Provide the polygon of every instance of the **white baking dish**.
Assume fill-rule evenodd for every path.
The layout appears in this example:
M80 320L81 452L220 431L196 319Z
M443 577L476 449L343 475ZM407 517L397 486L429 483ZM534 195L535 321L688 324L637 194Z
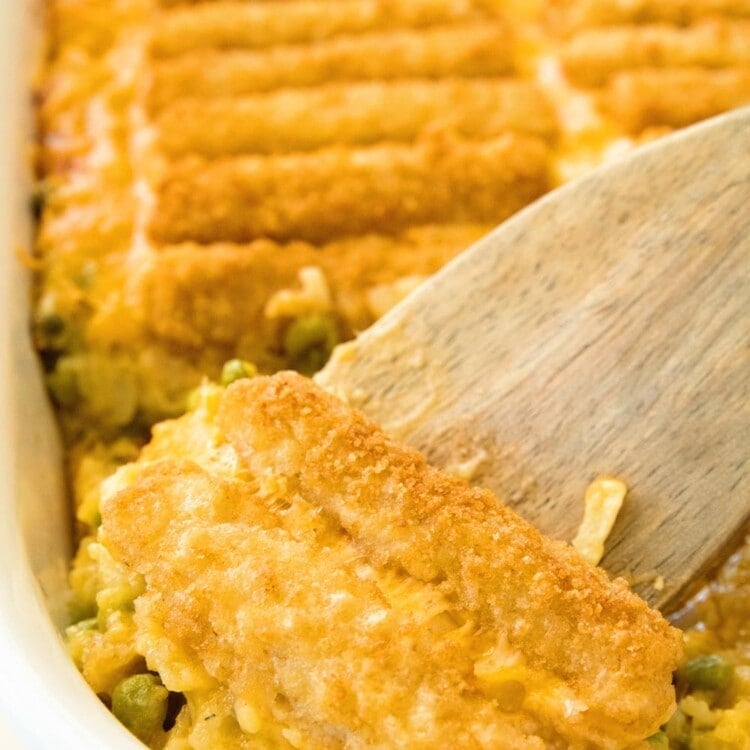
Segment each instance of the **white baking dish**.
M12 723L26 750L133 750L141 746L110 715L84 682L67 656L59 631L63 621L66 572L70 551L70 511L63 492L60 448L53 418L42 385L40 370L29 340L29 275L19 259L19 250L29 247L30 225L27 207L30 183L29 162L31 125L30 86L41 35L41 3L30 0L2 0L0 7L0 233L2 248L0 259L0 571L0 714ZM10 742L0 735L0 747L7 750Z

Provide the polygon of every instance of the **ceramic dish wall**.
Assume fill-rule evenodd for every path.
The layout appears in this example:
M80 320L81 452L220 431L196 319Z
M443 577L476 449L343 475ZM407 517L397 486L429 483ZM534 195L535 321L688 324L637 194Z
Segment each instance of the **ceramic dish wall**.
M42 385L40 371L28 336L29 274L21 259L29 247L30 227L28 207L30 138L32 132L29 94L35 58L39 55L42 20L38 4L24 0L7 0L0 5L0 234L2 241L0 261L0 570L0 712L12 723L27 750L101 750L134 750L140 746L109 714L90 691L67 656L58 628L62 621L67 561L70 551L69 512L62 489L61 456L55 425Z

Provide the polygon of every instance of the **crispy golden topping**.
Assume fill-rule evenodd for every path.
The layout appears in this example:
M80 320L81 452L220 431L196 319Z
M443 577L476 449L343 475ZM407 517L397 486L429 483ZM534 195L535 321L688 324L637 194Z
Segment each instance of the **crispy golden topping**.
M229 690L241 729L272 741L297 736L304 747L374 746L453 747L620 747L653 733L673 709L672 673L680 653L680 635L620 581L611 582L564 544L549 541L492 496L428 466L421 454L395 443L364 417L296 374L241 380L229 387L217 406L218 444L235 452L237 462L217 462L162 459L132 466L132 484L103 502L103 541L117 558L145 577L146 593L136 601L136 621L149 667L158 670L169 689L191 691L197 678L202 689L216 681Z

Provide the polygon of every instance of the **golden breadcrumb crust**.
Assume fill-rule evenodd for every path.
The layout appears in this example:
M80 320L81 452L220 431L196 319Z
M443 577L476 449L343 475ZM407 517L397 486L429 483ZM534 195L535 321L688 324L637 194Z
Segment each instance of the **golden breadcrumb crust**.
M281 45L259 50L245 49L220 51L209 47L181 57L155 60L149 101L152 109L158 111L187 95L209 99L265 92L286 87L305 88L338 81L435 80L447 76L464 78L474 76L488 78L513 73L514 49L511 28L501 19L484 19L479 21L418 29L401 29L371 32L322 40L311 46Z
M303 257L314 252L334 300L326 313L341 337L367 326L436 265L430 260L454 256L422 245L410 266L399 257L411 244L400 239L425 223L452 235L451 225L469 223L492 226L558 184L638 144L750 100L750 8L745 0L540 0L530 3L489 0L348 0L344 3L310 0L276 2L144 0L50 0L51 58L38 87L42 217L36 245L44 266L39 282L38 331L65 331L36 337L58 370L52 380L66 383L64 403L72 431L110 431L127 419L146 422L175 413L203 372L216 377L224 358L252 358L265 371L300 365L300 357L286 350L286 334L298 317L267 315L266 300L294 285ZM122 398L92 392L96 363L110 361L116 381L150 384L151 395L122 410ZM142 361L144 351L178 371L172 383ZM277 242L291 263L287 269L272 252L259 252L257 242ZM359 266L372 267L377 256L379 280ZM304 360L319 363L326 353L320 350Z
M511 132L486 141L469 141L441 132L407 147L390 143L359 149L332 147L312 153L223 158L210 161L194 156L178 161L156 191L156 210L149 228L156 243L231 241L240 242L266 237L282 241L297 238L317 244L342 237L379 231L395 235L410 226L438 222L488 222L505 218L549 189L548 148L542 139Z
M175 652L230 690L240 717L252 714L260 725L300 733L305 747L623 747L653 733L674 707L671 675L681 653L681 636L620 581L611 582L563 543L549 541L490 494L429 466L422 455L393 441L365 417L294 373L241 381L229 387L218 404L219 450L231 449L229 476L195 452L204 468L186 459L146 461L131 486L103 502L103 540L115 557L146 577L146 594L136 601L136 623L147 636L146 659L172 689L183 689L170 662Z

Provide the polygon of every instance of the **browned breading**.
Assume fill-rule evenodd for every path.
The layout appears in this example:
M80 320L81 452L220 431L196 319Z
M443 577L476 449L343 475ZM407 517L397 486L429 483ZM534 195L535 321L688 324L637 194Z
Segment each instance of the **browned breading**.
M750 65L750 21L730 21L723 19L714 19L683 28L662 24L605 28L584 31L574 36L561 50L561 60L565 70L572 79L584 85L601 85L615 72L632 68L687 67L717 68Z
M161 148L170 158L193 154L211 157L247 153L265 154L310 151L332 145L365 146L384 141L413 142L427 128L443 128L468 139L488 139L511 130L550 138L556 131L554 111L538 87L531 83L503 79L487 80L444 79L440 81L402 81L332 84L306 89L288 89L261 95L218 99L184 98L164 109L155 121Z
M490 227L479 225L456 226L443 225L414 229L397 238L372 235L316 246L298 242L281 245L265 240L246 245L177 246L164 249L151 262L137 281L133 297L135 313L150 336L186 350L222 346L229 356L241 356L264 368L279 359L273 353L278 347L278 323L264 316L264 308L271 296L280 289L297 286L297 273L304 266L316 266L322 269L329 284L342 335L348 336L374 322L366 296L372 285L388 283L413 274L429 275L482 235Z
M548 19L548 29L556 33L565 33L591 26L604 26L631 23L639 24L657 22L664 22L685 25L707 17L720 16L731 18L739 18L750 17L750 0L629 0L625 2L621 0L547 0L544 7L544 12Z
M377 30L405 28L423 28L451 22L472 20L486 15L478 11L474 3L449 0L411 0L407 3L397 0L350 0L336 5L332 14L330 4L312 0L292 0L276 3L235 2L224 0L175 10L160 16L153 33L152 50L155 56L167 57L202 48L264 48L279 44L294 44L318 41L349 34L360 34Z
M334 81L389 80L404 78L440 78L444 76L492 76L510 73L513 68L513 38L507 24L497 19L486 19L481 21L417 30L394 30L339 37L308 44L271 47L263 50L197 50L192 54L174 58L155 60L149 100L151 108L157 111L174 100L184 96L212 98L263 92L286 87L306 87Z
M618 73L612 78L605 94L605 104L609 111L624 128L636 133L650 126L659 125L682 127L750 102L750 67L721 70L708 70L701 68L648 69Z
M263 746L296 747L619 748L653 733L674 704L671 674L680 652L680 635L620 582L612 583L565 545L547 540L492 496L428 466L421 455L392 441L364 417L294 373L236 383L222 395L216 424L228 442L201 439L195 460L169 460L169 433L191 428L190 417L159 429L159 448L133 468L131 485L102 502L102 539L115 557L145 576L146 592L136 600L136 620L149 664L172 690L227 690L239 724Z
M549 189L548 146L540 139L512 133L483 142L468 142L440 132L414 145L380 145L365 149L332 148L307 154L229 158L207 161L193 157L175 164L157 191L156 207L149 231L156 242L249 241L263 236L277 240L298 239L318 243L345 236L375 232L397 234L411 225L438 222L499 222Z

